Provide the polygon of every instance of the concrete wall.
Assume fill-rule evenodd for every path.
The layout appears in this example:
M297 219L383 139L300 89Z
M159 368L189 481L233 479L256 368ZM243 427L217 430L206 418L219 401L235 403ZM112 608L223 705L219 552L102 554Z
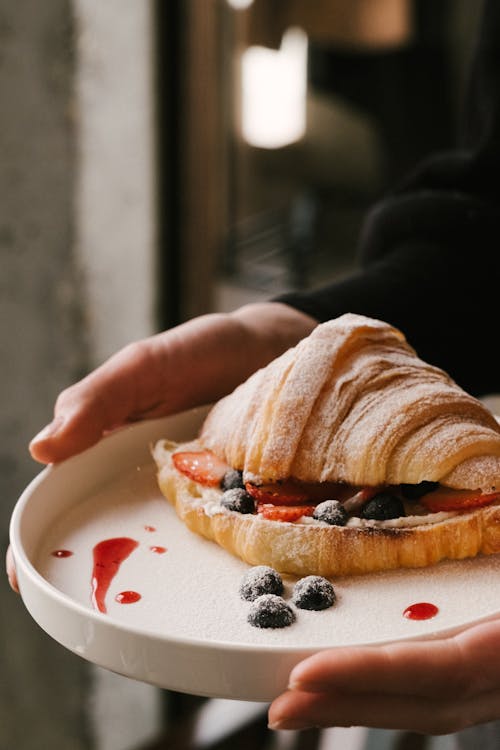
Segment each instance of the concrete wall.
M72 205L75 181L75 137L72 89L74 63L72 14L68 0L52 0L46 3L28 0L17 3L0 0L0 335L2 407L0 411L0 508L3 548L6 544L8 519L18 493L39 469L28 456L26 442L49 418L56 393L86 369L88 358L85 332L81 325L80 276L75 263L74 244L75 229ZM86 670L83 664L54 644L34 625L17 598L7 588L3 577L0 584L0 748L21 747L25 750L46 747L75 749L86 748L83 703Z
M1 357L0 462L0 517L3 554L8 542L8 520L17 496L40 468L29 458L27 441L50 419L56 394L128 340L149 334L153 329L154 224L153 219L154 165L152 119L153 108L150 37L151 3L132 0L43 0L0 0L0 353ZM131 743L155 733L157 699L147 688L123 682L108 684L105 679L42 633L0 575L0 750L16 747L29 750L127 749L127 740L110 731L107 720L98 709L107 706L108 718L119 719ZM138 708L135 716L129 711L132 703Z
M75 72L76 114L78 126L77 152L78 170L76 189L77 252L84 275L86 300L85 311L90 356L93 364L100 362L125 343L148 335L154 329L155 289L155 194L154 154L155 150L152 29L152 7L149 1L138 3L132 0L73 0L77 29L76 40L77 64Z

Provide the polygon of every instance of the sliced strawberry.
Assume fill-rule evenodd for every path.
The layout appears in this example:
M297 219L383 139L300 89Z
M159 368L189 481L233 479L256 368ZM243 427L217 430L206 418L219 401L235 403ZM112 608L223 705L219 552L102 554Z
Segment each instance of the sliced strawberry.
M298 520L303 516L312 516L316 505L276 505L265 503L258 503L257 508L257 512L265 518L269 520L287 522L294 522Z
M213 453L208 451L188 451L173 453L172 460L176 469L191 479L205 486L219 486L225 474L230 468L227 464Z
M295 505L306 502L309 498L303 486L297 483L289 481L279 483L256 485L249 482L245 484L246 491L259 503L277 505Z
M257 485L247 482L245 486L247 491L257 502L282 506L293 506L310 501L318 502L329 499L336 499L341 501L352 495L353 489L347 485L327 482L321 483L308 483L289 480L280 482Z
M359 499L360 502L365 503L373 497L381 492L385 488L380 485L378 486L368 486L361 489L356 494L353 498Z
M500 499L500 493L483 494L479 491L461 490L455 490L448 488L442 487L420 498L419 502L426 508L432 512L446 511L465 510L482 507Z
M349 513L357 514L358 511L373 497L383 491L383 486L369 486L361 489L347 499L343 504L345 510Z

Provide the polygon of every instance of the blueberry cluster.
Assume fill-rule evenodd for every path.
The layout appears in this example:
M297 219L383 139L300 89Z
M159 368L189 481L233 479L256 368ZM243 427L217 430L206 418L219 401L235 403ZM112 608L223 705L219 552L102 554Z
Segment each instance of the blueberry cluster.
M407 501L418 501L420 497L436 488L439 483L428 481L424 481L417 485L407 484L400 484L398 494L388 490L380 492L365 503L359 512L360 517L364 519L382 521L397 518L405 515L405 510L402 498ZM255 501L245 489L242 470L229 469L224 476L220 485L223 492L221 500L221 505L229 510L244 514L255 514ZM346 526L349 515L341 501L330 499L319 503L312 514L314 519L332 526Z
M299 580L294 587L292 600L297 608L309 610L323 610L332 606L336 600L336 595L333 586L325 577L311 575Z
M362 518L369 520L387 520L397 518L405 515L405 510L402 500L396 495L386 492L381 492L369 500L363 507L360 514Z
M240 596L249 601L253 601L262 595L266 594L281 595L283 591L283 582L279 573L274 569L268 566L260 565L250 569L243 579L240 588Z
M251 514L255 512L255 501L244 488L243 475L241 471L234 469L229 469L221 480L220 487L223 492L220 502L223 507L229 510L244 514Z
M343 526L347 523L348 515L342 503L336 500L326 500L317 505L313 513L313 518L316 520L321 521L330 525Z
M231 468L225 473L220 486L223 491L228 490L244 487L242 471L237 470Z
M229 510L238 512L244 514L254 513L255 509L255 501L244 488L232 488L223 492L220 502L222 506Z
M424 495L435 490L440 485L436 482L430 481L423 481L418 484L402 484L398 486L397 494L388 490L382 491L370 499L363 507L360 514L363 519L384 521L405 516L405 510L403 499L410 502L416 502Z
M290 626L296 619L294 611L281 596L283 592L283 582L279 573L271 567L262 565L250 569L243 579L240 588L240 596L252 603L248 616L248 622L255 627L264 628L280 628ZM332 585L326 578L310 575L296 581L292 595L292 602L297 609L316 610L322 610L330 607L336 602L336 596Z
M295 615L290 606L286 603L282 597L274 594L263 594L253 602L248 615L248 622L255 627L264 628L281 628L291 625L295 620Z

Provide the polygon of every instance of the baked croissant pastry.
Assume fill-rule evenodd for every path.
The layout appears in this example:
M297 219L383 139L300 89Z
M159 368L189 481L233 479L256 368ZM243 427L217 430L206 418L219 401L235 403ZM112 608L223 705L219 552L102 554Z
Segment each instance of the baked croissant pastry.
M160 488L190 529L212 540L252 565L268 564L285 574L330 576L429 565L446 558L455 559L500 552L500 426L480 402L462 390L444 371L421 360L400 331L386 323L350 313L318 326L307 338L256 373L211 409L195 442L181 445L162 440L153 448Z

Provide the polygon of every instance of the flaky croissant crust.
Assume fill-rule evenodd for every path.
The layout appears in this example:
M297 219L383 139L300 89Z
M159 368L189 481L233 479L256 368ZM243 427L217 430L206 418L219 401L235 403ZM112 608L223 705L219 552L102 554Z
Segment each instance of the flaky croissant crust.
M359 486L438 481L450 487L491 492L500 487L500 428L495 419L481 403L461 389L444 371L421 360L400 331L384 322L349 313L320 325L307 338L262 369L213 407L200 432L200 442L235 468L243 470L247 478L259 481L274 481L291 478L309 482L340 481Z

